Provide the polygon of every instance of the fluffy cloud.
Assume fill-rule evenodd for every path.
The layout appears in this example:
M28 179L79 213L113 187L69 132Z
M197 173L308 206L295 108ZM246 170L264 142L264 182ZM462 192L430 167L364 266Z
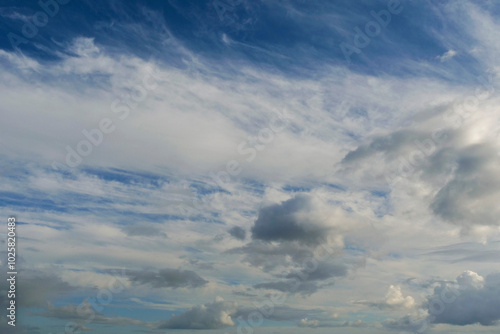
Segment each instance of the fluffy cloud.
M356 303L366 305L372 307L376 307L383 310L386 309L398 310L401 309L410 309L416 306L415 303L415 299L411 296L404 296L400 286L391 285L389 288L384 300L377 302L372 302L360 301Z
M192 307L192 308L179 315L173 315L169 320L165 321L158 325L158 329L217 329L235 325L231 315L237 311L235 303L226 302L218 296L214 302Z
M391 285L388 292L386 296L385 303L387 305L390 307L396 308L400 307L409 308L415 306L415 301L413 297L409 296L404 297L400 286L395 286Z
M326 235L334 227L328 224L328 217L320 217L315 210L313 201L309 196L301 195L297 195L296 197L281 203L262 208L251 230L253 239L267 241L296 241L301 243L314 245L320 243L326 242Z
M500 274L493 274L483 277L472 271L467 271L456 278L456 285L448 284L441 284L434 289L434 293L428 297L427 308L430 314L430 319L432 323L442 323L454 325L459 325L480 324L486 326L496 325L500 319Z
M194 288L201 287L209 283L193 271L189 270L183 270L166 268L158 271L159 272L145 270L143 271L134 271L130 270L126 272L126 274L131 282L138 284L146 284L151 286L154 288Z
M468 270L459 275L454 282L440 282L434 289L433 293L425 298L427 299L415 315L407 315L398 319L388 319L382 324L388 329L411 332L422 332L426 330L431 326L435 324L445 324L458 326L462 326L478 324L485 326L492 326L498 324L500 320L500 274L493 274L483 277L474 272ZM403 302L397 295L394 299Z
M281 266L286 267L293 266L298 267L302 266L303 262L314 257L316 251L322 248L326 249L331 256L335 256L343 247L343 232L352 228L353 224L341 209L332 207L319 199L309 195L301 194L278 204L274 204L261 208L252 228L252 241L242 247L230 251L245 254L245 260L254 266L262 267L266 272Z

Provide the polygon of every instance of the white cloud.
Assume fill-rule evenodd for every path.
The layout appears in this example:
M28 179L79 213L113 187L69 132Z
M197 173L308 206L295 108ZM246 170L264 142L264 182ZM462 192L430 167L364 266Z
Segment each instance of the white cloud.
M385 302L388 306L393 307L398 307L411 308L415 306L415 301L413 297L409 296L404 297L400 286L395 286L391 285L386 295Z
M456 56L457 52L453 50L450 49L442 55L435 58L437 58L442 62L446 61Z
M233 303L226 302L218 296L214 302L202 305L196 306L179 315L174 315L168 320L163 322L158 325L158 329L216 329L236 325L230 315L236 312L236 305Z

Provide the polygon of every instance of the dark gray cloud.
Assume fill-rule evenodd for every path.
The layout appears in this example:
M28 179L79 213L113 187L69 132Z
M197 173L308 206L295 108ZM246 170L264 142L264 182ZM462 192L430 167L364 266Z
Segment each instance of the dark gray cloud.
M389 319L383 323L384 327L393 330L412 332L423 332L429 328L434 324L446 324L458 326L462 326L478 324L485 326L493 326L499 324L500 320L500 273L490 275L483 277L472 271L465 271L452 282L447 282L443 281L436 286L433 292L421 306L423 310L429 316L416 318L409 315L403 317L399 319Z
M428 326L426 320L421 318L420 319L411 317L409 314L405 316L398 319L389 319L385 320L382 324L387 329L395 331L415 333L423 333Z
M430 316L431 323L442 323L454 325L461 325L480 324L486 326L496 325L500 319L500 274L492 274L484 278L475 273L470 271L466 271L458 277L456 285L446 284L441 284L435 288L433 294L427 298L428 300L425 306L429 310Z
M324 242L327 234L330 228L314 214L315 209L310 196L302 195L298 195L291 199L281 203L262 208L251 230L253 239L267 241L295 241L311 245L315 245Z
M239 240L244 240L246 237L246 230L238 226L235 226L228 230L228 233L235 238Z
M217 329L235 325L231 315L237 311L236 304L230 302L226 302L221 298L217 298L214 302L195 306L179 315L174 315L168 320L162 322L158 325L157 329L195 329L200 330Z
M162 269L158 271L150 271L146 270L142 271L135 271L129 270L125 272L130 281L136 284L150 285L154 288L194 288L201 287L209 283L193 271L189 270L183 270L166 268L168 269Z
M500 160L496 150L491 146L484 144L470 146L458 151L450 158L455 167L448 182L437 192L431 204L433 212L448 222L463 226L478 225L500 225L500 212L496 204L500 199Z
M65 282L58 276L55 273L25 268L22 272L22 276L18 276L18 280L16 282L17 288L16 301L26 307L44 307L48 301L69 293L76 289ZM2 282L0 286L0 301L7 296L6 290L7 286L4 282L6 282L7 276L5 272L0 275Z

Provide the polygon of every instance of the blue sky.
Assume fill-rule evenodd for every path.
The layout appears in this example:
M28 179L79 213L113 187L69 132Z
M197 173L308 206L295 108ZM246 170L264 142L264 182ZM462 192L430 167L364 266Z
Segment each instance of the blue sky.
M0 319L1 333L55 333L92 331L98 333L252 333L388 333L497 333L500 319L500 278L497 255L500 248L500 164L498 96L500 4L494 1L305 1L301 0L119 1L50 0L37 2L3 0L0 5L0 204L4 217L15 216L18 221L18 324L15 329ZM7 304L5 285L0 286L0 306Z

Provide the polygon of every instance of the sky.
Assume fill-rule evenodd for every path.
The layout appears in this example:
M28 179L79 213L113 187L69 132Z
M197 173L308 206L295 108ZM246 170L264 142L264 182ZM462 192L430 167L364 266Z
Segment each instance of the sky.
M10 326L4 313L0 319L0 333L58 334L63 333L211 333L215 334L498 333L500 322L500 143L500 36L500 1L361 0L170 0L134 1L44 0L38 1L0 0L0 205L2 214L0 310L9 306L7 278L7 218L15 216L17 241L16 326Z

